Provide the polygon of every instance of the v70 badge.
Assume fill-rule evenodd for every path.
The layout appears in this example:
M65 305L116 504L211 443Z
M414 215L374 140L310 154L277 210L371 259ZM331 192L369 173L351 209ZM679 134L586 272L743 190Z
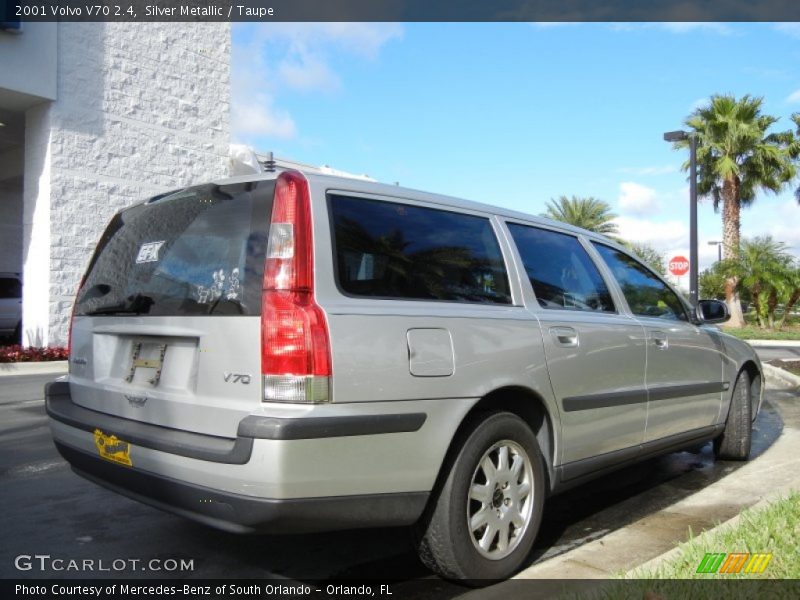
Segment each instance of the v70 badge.
M247 374L241 374L228 372L224 372L224 381L228 383L240 383L246 385L250 384L251 380L251 375Z

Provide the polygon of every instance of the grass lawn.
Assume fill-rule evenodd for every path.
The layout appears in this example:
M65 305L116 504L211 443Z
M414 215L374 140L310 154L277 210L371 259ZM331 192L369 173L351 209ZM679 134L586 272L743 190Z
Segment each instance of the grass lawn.
M582 591L575 580L558 596L559 600L746 600L765 598L771 600L797 600L800 596L800 555L797 550L800 537L800 493L793 491L790 495L759 509L743 511L737 524L722 531L704 533L679 546L679 552L671 559L650 570L635 569L631 574L621 573L613 580L585 581ZM762 573L722 573L724 562L731 553L752 554L771 554L769 560L759 557L759 564L766 565ZM725 555L708 570L717 572L698 573L698 568L707 558L707 554ZM747 567L749 556L744 559L742 571Z
M786 327L780 331L765 329L748 325L742 328L733 328L723 327L722 330L727 333L744 340L758 339L763 340L793 340L800 341L800 327L795 326L791 327Z
M737 525L724 531L707 533L691 539L680 547L680 553L676 558L661 565L655 570L636 574L637 579L800 579L800 556L797 551L800 538L800 493L794 492L788 496L758 510L747 510L743 512ZM707 553L772 553L772 557L762 573L697 573L698 568Z
M722 326L723 331L744 340L753 339L776 340L793 340L800 341L800 319L794 318L788 319L786 324L783 329L779 331L759 328L755 318L751 312L745 316L746 326L738 329Z

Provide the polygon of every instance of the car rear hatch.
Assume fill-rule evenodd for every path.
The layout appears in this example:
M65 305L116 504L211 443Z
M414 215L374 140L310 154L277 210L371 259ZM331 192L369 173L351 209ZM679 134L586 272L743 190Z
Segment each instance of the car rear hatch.
M172 428L234 438L239 421L262 403L261 356L262 285L275 180L239 184L198 186L156 197L118 213L105 231L93 256L77 298L70 336L70 389L73 402L88 409Z

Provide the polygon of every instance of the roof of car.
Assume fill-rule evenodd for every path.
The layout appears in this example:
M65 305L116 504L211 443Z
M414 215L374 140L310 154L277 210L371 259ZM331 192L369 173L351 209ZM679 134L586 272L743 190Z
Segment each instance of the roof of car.
M440 194L432 193L405 187L347 177L306 172L302 172L312 185L318 185L330 190L346 191L422 201L448 207L488 213L511 219L517 219L580 234L592 239L618 246L615 241L605 236L562 222L541 216L537 216L492 205ZM280 171L244 175L218 180L213 183L222 185L275 179L279 175Z

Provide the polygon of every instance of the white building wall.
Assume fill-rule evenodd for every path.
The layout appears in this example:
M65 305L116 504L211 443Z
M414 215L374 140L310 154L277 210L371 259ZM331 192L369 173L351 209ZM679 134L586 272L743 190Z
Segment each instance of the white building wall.
M228 165L230 85L230 25L226 23L60 23L58 29L58 100L43 110L29 109L30 147L26 138L26 159L44 161L45 182L40 181L37 192L27 186L33 164L26 164L25 219L26 244L31 247L25 260L23 312L23 328L28 343L65 344L73 297L97 240L115 212L143 198L170 189L227 175ZM46 256L36 251L38 237L49 238L49 251ZM46 288L47 308L41 307L41 299L31 296ZM50 133L43 147L36 133L39 128Z

